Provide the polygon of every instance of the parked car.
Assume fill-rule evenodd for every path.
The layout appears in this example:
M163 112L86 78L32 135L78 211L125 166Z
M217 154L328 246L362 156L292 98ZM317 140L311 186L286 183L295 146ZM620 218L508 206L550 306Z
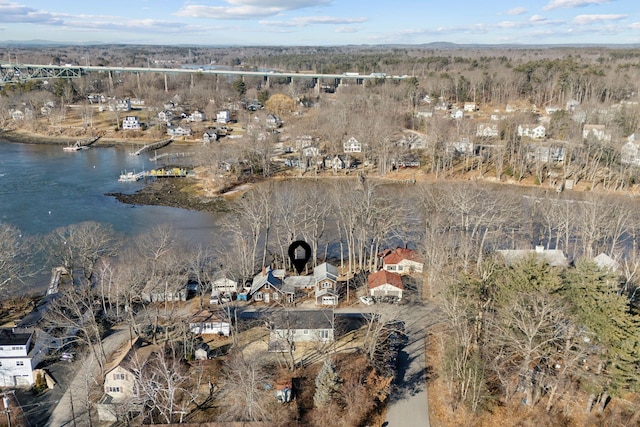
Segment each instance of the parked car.
M60 357L60 360L71 362L74 360L74 353L68 352L63 352Z
M367 305L372 305L375 303L372 297L368 296L361 296L359 299L362 304Z

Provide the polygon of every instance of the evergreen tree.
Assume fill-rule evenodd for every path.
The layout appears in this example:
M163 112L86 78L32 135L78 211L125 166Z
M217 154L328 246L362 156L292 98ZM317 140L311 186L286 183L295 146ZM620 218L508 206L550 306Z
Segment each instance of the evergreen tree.
M575 268L567 271L565 278L564 292L568 301L571 303L576 322L586 328L592 335L593 345L592 354L599 358L599 366L593 368L594 372L583 384L593 393L618 395L625 390L637 388L637 382L640 378L637 361L640 355L639 347L640 325L636 317L631 314L629 300L618 292L618 278L606 271L600 270L592 261L579 261Z
M328 358L324 361L323 365L317 375L315 382L316 388L314 396L314 405L317 407L324 407L331 403L340 387L341 383L336 371L334 363Z

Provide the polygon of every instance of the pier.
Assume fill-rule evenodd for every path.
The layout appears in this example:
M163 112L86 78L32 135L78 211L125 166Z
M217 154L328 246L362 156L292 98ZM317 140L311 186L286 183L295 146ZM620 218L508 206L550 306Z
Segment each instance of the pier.
M118 180L120 182L136 182L145 178L163 178L186 177L194 176L194 172L191 170L183 168L162 168L158 169L154 169L149 171L137 172L139 173L131 172L125 172L121 174Z
M149 161L154 162L155 162L161 159L165 159L169 160L173 159L189 157L190 157L196 154L193 152L180 152L178 153L167 153L157 154L149 159Z
M173 138L169 138L164 140L158 141L144 146L138 150L129 154L134 155L138 156L144 152L164 147L169 144L173 141Z

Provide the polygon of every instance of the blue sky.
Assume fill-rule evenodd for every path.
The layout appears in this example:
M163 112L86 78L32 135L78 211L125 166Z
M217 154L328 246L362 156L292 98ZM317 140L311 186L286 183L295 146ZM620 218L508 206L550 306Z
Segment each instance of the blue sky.
M640 2L636 0L525 0L518 1L474 0L434 1L430 0L116 0L0 0L0 41L40 39L63 42L87 42L159 44L228 45L329 45L401 43L410 44L438 42L497 44L502 43L537 44L582 43L640 43Z

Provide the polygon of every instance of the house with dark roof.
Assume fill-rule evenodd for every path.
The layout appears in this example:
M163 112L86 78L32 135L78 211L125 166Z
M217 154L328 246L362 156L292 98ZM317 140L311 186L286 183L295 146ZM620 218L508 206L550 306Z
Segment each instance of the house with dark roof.
M272 313L266 323L270 331L269 342L269 351L289 351L289 346L294 343L311 342L332 342L334 339L334 316L332 310L283 310Z
M14 329L4 328L0 330L0 387L27 387L33 384L34 380L32 371L36 364L33 360L32 343L33 333L17 333L12 330Z
M274 270L269 266L264 268L260 273L254 276L251 287L248 293L252 300L259 302L271 303L273 302L292 303L295 298L295 287L284 284L284 270Z
M402 298L404 288L401 275L385 270L380 270L377 272L373 273L368 276L368 288L370 296L375 298L394 297L400 299Z

